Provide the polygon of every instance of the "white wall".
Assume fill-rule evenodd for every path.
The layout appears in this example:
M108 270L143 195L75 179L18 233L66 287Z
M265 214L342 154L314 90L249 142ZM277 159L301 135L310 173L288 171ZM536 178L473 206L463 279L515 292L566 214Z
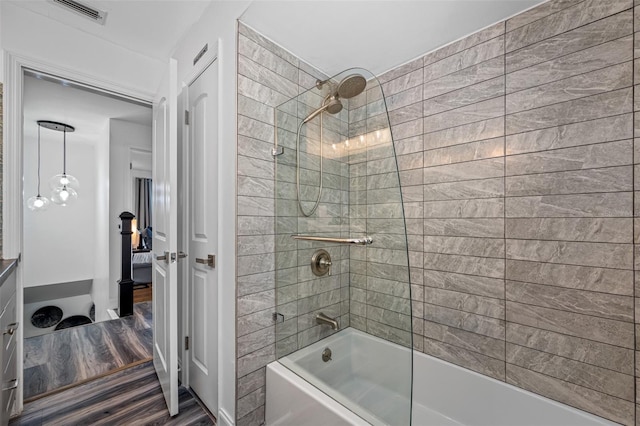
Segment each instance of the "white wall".
M209 52L213 52L219 45L220 106L219 163L219 205L225 207L220 209L218 217L219 242L217 253L218 258L217 267L220 290L218 312L218 322L221 326L219 333L219 359L218 372L219 404L218 423L223 426L235 423L235 345L235 280L236 276L235 247L236 200L235 195L236 155L236 32L237 20L249 5L250 1L237 1L233 2L213 2L199 21L177 46L173 56L178 62L179 83L183 89L187 79L195 74L197 68L201 68L210 56L206 54L194 68L193 58L205 44L209 43ZM185 136L181 133L178 138Z
M37 59L42 62L119 85L142 97L151 98L159 85L164 63L155 59L138 54L92 35L12 4L0 1L0 48L17 55Z
M110 119L109 173L110 179L109 192L110 196L109 203L109 294L110 308L117 308L118 286L117 282L121 277L121 238L120 229L121 221L118 216L125 210L134 213L132 185L133 186L132 170L128 167L131 160L130 153L132 148L152 152L152 130L151 125L142 125L116 119ZM150 172L152 165L150 155L146 169Z
M98 195L105 196L100 194L96 185L100 161L107 161L98 157L96 146L105 139L105 135L98 135L92 140L74 138L73 133L67 136L67 172L78 178L81 186L78 192L79 196L74 204L64 207L51 204L48 210L43 212L33 212L25 208L24 213L24 251L23 256L24 286L26 287L91 279L95 278L95 249L98 242L96 223ZM41 195L51 197L47 179L62 172L62 133L42 128L41 147ZM25 123L24 152L25 175L24 180L25 200L36 194L37 136L37 123Z

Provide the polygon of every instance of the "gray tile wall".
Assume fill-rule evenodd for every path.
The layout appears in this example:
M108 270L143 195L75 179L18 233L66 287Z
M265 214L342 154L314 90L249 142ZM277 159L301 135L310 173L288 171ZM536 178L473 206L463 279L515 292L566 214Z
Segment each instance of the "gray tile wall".
M349 101L349 146L344 148L348 155L350 184L349 198L350 216L350 235L354 237L371 236L375 242L369 246L354 246L350 248L350 287L351 297L350 312L351 326L379 337L411 348L411 331L412 327L407 246L399 178L391 135L389 119L386 112L380 83L373 79L369 79L366 91ZM411 373L407 363L406 375ZM406 373L400 369L399 374Z
M555 0L490 27L380 76L389 108L401 175L404 204L407 212L414 307L414 343L415 349L624 424L635 423L634 354L635 343L633 214L634 204L633 135L634 15L632 0ZM422 220L422 227L410 222L415 217ZM414 178L422 173L422 183Z
M400 174L409 245L414 347L418 350L623 424L634 424L636 416L636 353L639 349L635 310L635 242L640 240L635 202L634 144L635 76L634 58L640 58L640 49L634 47L634 16L640 17L631 0L553 0L431 53L380 76L391 123ZM239 55L254 62L239 67L238 215L238 424L258 424L264 419L264 366L275 358L276 333L271 318L275 301L276 240L274 166L269 152L273 139L273 108L313 84L312 69L269 41L241 25ZM342 301L351 296L350 325L366 330L367 307L382 319L395 303L387 298L378 306L371 304L378 294L406 298L406 294L393 294L389 282L371 280L367 268L380 253L360 254L353 249L341 258L350 260L351 295L341 293ZM360 231L364 212L375 214L383 210L369 201L357 201L357 188L382 172L357 170L357 151L351 151L348 174L336 173L336 178L347 178L351 190L349 232ZM372 92L369 100L350 102L349 114L364 106L376 108ZM337 216L341 234L345 231L344 210ZM385 229L392 229L391 216L384 216ZM364 130L349 127L350 139Z

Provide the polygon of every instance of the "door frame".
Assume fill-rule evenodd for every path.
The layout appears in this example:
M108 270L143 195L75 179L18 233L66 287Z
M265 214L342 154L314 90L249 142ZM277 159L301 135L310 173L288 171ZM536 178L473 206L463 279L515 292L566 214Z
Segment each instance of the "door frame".
M189 163L190 127L185 124L184 115L189 105L189 86L210 66L216 61L219 61L219 40L216 45L210 47L200 61L180 83L179 106L179 133L182 161L179 165L178 175L182 182L178 185L184 195L181 211L182 215L182 222L179 226L183 231L179 239L180 249L191 255L188 251L189 243L190 212L189 208L191 197L189 190L189 177L188 173ZM180 362L182 383L190 389L188 356L184 343L185 336L190 336L190 317L191 313L189 305L190 290L189 281L189 268L187 262L181 262L179 273L179 280L183 283L182 290L181 318L182 322L179 338L181 343L180 348ZM224 424L219 420L222 413L220 399L222 389L220 377L220 356L217 364L218 388L218 413L213 413L219 424ZM218 340L217 345L219 353L221 346L221 329L222 319L220 315L220 306L217 306L218 324ZM220 154L220 142L222 137L221 126L218 126L218 154ZM220 304L222 300L220 292L221 283L218 282L218 299ZM222 106L221 93L218 89L218 103ZM220 124L222 107L218 111L218 119ZM221 79L219 74L218 84L220 90ZM220 249L220 239L219 237L217 253Z
M140 102L151 104L154 94L144 92L43 61L9 51L4 51L4 83L3 104L4 108L3 135L3 156L4 160L2 177L3 181L2 190L3 199L2 208L3 219L2 228L3 247L1 252L5 258L19 258L23 249L23 231L22 226L23 204L23 90L25 69L34 70L69 80L102 91ZM22 263L19 263L17 269L16 310L17 318L22 318L24 314ZM19 327L17 335L17 345L16 349L18 377L19 384L23 384L23 328ZM19 386L16 393L16 400L13 413L21 413L23 409L23 387Z

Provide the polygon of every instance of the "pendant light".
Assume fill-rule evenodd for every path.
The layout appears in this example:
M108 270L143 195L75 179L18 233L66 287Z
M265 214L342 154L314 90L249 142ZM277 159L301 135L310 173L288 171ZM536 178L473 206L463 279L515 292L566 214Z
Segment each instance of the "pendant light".
M33 211L43 211L47 209L50 203L49 199L40 195L40 131L41 123L42 122L38 121L38 134L37 165L37 195L29 198L27 202L28 208Z
M69 205L77 199L78 195L75 189L79 188L79 182L75 177L66 173L66 132L75 132L75 128L67 124L50 121L40 121L42 127L57 131L63 132L63 170L62 174L54 175L49 181L49 185L52 190L51 198L54 203L63 206Z

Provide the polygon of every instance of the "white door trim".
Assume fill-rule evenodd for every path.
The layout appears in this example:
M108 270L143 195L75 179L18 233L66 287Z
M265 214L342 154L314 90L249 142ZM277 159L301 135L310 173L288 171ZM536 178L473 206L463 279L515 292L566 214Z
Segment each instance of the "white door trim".
M4 109L3 136L3 178L2 193L3 197L2 210L3 217L2 230L3 243L2 254L5 258L17 258L22 251L23 241L22 219L23 215L22 187L23 167L23 99L24 69L30 69L53 75L109 92L151 103L154 95L123 86L117 83L104 80L66 68L8 51L4 51L5 67L3 105ZM23 292L22 267L19 263L17 274L16 313L18 318L23 318ZM17 366L19 383L23 383L23 330L19 327L17 339ZM23 409L23 388L19 386L16 393L15 413L20 413Z

